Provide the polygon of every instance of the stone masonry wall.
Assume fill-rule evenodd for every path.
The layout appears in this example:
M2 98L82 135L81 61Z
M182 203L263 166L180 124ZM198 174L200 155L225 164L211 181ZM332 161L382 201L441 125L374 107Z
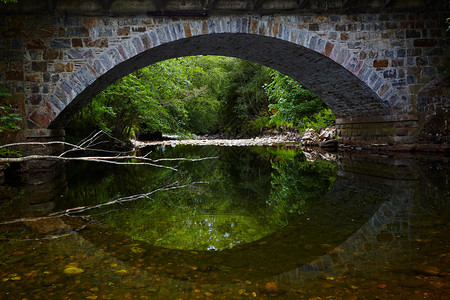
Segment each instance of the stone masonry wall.
M91 97L123 74L142 66L146 59L145 54L167 44L167 53L171 51L170 44L177 47L176 55L191 54L202 54L202 48L209 45L191 43L189 48L184 49L174 42L188 40L193 37L212 36L225 33L274 38L267 45L281 40L297 47L291 49L283 44L262 58L257 54L264 51L264 45L259 49L241 49L242 56L281 70L296 79L304 79L306 86L321 96L340 118L339 124L361 124L358 132L346 131L345 126L341 128L344 136L369 136L364 130L374 131L380 136L378 125L365 127L367 116L380 116L385 124L385 132L392 140L393 136L389 131L389 123L407 119L405 124L397 126L408 133L400 142L410 143L415 142L417 123L417 96L422 87L439 77L448 65L449 42L444 13L394 13L390 14L325 15L304 16L177 18L137 16L133 17L73 17L42 15L0 15L0 80L8 84L13 95L11 103L24 117L23 129L47 128L68 107L74 106L73 113L89 99L78 102L80 97ZM236 56L240 55L234 46L233 50L223 50L223 56L229 52ZM282 59L289 54L292 58L291 65ZM308 68L302 68L299 62L309 62ZM298 49L306 49L298 54L293 53ZM87 92L90 86L99 86ZM247 51L253 56L244 56ZM335 73L328 72L327 67Z

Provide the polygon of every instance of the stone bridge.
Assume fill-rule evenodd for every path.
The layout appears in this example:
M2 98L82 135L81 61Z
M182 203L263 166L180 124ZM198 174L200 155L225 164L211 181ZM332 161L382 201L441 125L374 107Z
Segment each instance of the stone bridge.
M448 149L449 108L448 81L443 75L448 70L450 47L445 19L450 15L448 1L390 0L367 1L343 0L246 0L239 1L215 0L75 0L71 1L55 0L42 1L18 0L18 3L0 4L0 81L6 82L13 96L10 103L23 115L22 129L14 139L19 140L64 136L63 129L68 120L97 94L118 79L142 67L170 58L192 55L221 55L237 57L260 63L289 75L319 96L337 116L340 145L368 149L378 148L399 150L430 149Z

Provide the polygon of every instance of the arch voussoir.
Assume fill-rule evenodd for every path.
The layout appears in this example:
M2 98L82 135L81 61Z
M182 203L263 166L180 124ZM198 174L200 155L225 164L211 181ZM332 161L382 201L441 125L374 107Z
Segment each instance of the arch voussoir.
M53 91L54 100L49 99L50 107L44 104L29 115L35 116L40 112L45 114L45 119L61 112L61 106L70 104L81 95L96 95L93 91L84 92L100 78L104 78L98 87L105 87L107 81L115 80L139 67L145 66L139 56L148 57L153 51L174 45L185 39L204 37L213 42L216 38L230 40L230 46L221 44L224 49L199 43L186 52L190 55L201 54L229 55L256 61L277 69L301 81L306 78L305 86L314 91L316 82L319 86L315 90L338 116L358 115L363 116L376 114L381 115L406 113L412 109L407 96L400 97L398 87L393 87L391 82L383 77L381 72L359 56L359 50L349 47L345 42L332 38L323 31L324 26L309 26L298 18L261 17L252 15L235 17L229 16L211 17L207 19L193 19L164 22L159 26L151 26L143 30L129 31L130 35L115 43L111 42L98 51L92 52L81 66L68 76L60 79L60 82ZM242 44L243 40L253 41L254 36L271 39L266 42L275 44L283 41L296 46L271 46L269 51L262 46L258 49L247 49ZM344 79L355 81L353 88L360 91L335 91L340 84L330 83L334 80L338 82ZM241 54L232 49L235 38L229 34L246 35L246 38L236 37L239 51L250 52ZM293 52L289 56L295 60L289 62L285 61L285 50ZM182 51L170 51L166 59L174 55L182 55ZM250 51L254 55L273 55L269 58L252 57ZM152 58L145 61L150 63L158 61ZM331 94L336 93L334 99L329 95L332 88ZM305 77L302 73L307 73L310 78ZM298 66L294 71L293 65ZM346 75L343 70L349 71ZM340 66L330 66L335 64Z

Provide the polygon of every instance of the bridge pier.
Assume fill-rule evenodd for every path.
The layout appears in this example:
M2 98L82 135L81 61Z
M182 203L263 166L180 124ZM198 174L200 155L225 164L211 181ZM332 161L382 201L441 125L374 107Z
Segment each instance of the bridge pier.
M4 181L8 181L15 184L20 183L25 183L36 186L46 182L51 182L60 177L61 173L54 170L60 170L60 162L45 160L32 160L21 163L13 163L10 167L1 170L0 182ZM27 129L20 132L17 136L17 141L24 144L15 148L15 150L20 150L21 156L34 155L59 155L66 149L62 143L52 144L44 144L48 142L64 141L65 131L58 129Z
M417 147L418 125L418 120L417 115L411 115L397 116L383 116L355 118L341 118L336 120L336 124L339 138L339 148L349 148L369 150L377 150L408 151L413 150Z

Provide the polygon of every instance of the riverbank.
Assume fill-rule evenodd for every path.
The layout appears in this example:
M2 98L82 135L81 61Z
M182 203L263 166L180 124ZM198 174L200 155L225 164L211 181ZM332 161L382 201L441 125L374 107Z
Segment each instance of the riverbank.
M165 146L190 145L202 145L225 146L272 146L280 144L291 144L300 145L300 135L293 133L287 133L289 134L267 136L248 138L236 138L232 139L226 138L221 138L217 136L200 136L194 139L188 139L156 141L147 141L131 140L135 148L141 148L149 146L161 145Z
M301 134L289 132L285 134L273 135L265 135L260 137L244 138L226 138L214 135L212 136L206 135L191 139L179 139L160 141L147 141L131 140L135 148L141 148L149 146L170 146L174 147L178 145L190 145L213 146L222 146L226 147L237 146L245 147L250 146L272 146L282 144L293 144L300 145Z

